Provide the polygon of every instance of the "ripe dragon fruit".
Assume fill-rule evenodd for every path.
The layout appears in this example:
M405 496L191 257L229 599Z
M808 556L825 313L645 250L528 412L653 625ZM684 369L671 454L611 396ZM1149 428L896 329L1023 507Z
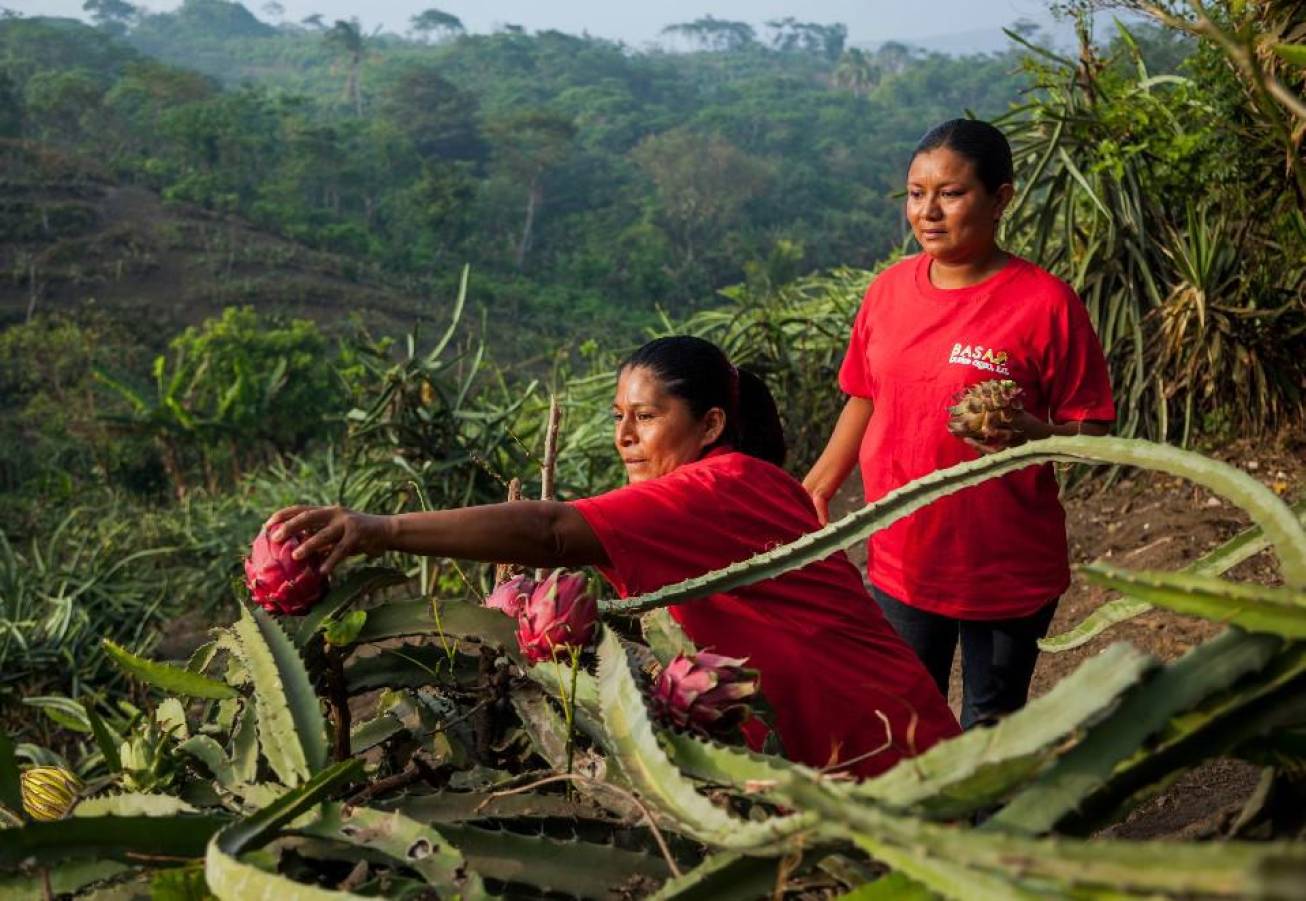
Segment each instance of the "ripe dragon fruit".
M265 526L253 542L249 556L245 561L246 584L254 601L272 614L303 615L324 597L328 588L328 579L321 574L315 561L294 559L292 552L301 544L298 536L290 536L283 542L274 542Z
M535 581L525 574L519 574L496 586L489 596L485 597L484 606L499 610L516 619L525 608L536 587Z
M585 577L578 573L566 574L561 570L555 570L546 580L535 587L518 616L517 638L520 649L530 662L537 663L552 659L555 651L562 653L574 648L584 647L590 640L597 620L597 602L585 589Z
M678 654L664 669L655 683L651 697L653 711L660 720L669 725L706 734L727 730L749 719L753 713L744 700L756 694L761 676L756 670L745 668L746 658L732 658L705 651L692 655Z

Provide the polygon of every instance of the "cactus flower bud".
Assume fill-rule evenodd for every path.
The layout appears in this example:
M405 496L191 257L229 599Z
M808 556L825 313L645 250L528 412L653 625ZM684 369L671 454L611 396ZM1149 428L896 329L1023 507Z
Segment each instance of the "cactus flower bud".
M485 598L484 605L501 611L514 618L518 617L524 609L536 586L535 581L523 573L497 585L490 595Z
M75 806L78 793L85 787L80 779L70 771L57 766L39 766L22 771L20 778L21 799L24 810L33 820L50 821L62 819Z
M520 649L530 662L535 663L552 659L555 650L562 651L585 646L591 638L597 618L597 602L586 590L585 576L579 573L563 574L563 570L555 570L545 581L535 586L518 617L517 639Z
M328 586L328 579L321 574L314 560L296 560L291 554L300 544L298 536L290 536L283 542L273 541L265 525L252 544L250 555L245 561L246 584L254 601L270 613L303 615L325 596Z
M679 654L666 666L655 683L651 698L654 714L666 724L703 733L725 730L749 719L752 713L745 700L757 693L760 675L756 670L744 668L745 658L733 658L702 651L690 656Z

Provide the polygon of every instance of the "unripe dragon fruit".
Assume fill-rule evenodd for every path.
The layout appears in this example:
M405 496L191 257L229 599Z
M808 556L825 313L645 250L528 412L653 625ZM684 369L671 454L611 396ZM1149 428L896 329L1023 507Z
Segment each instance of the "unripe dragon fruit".
M484 606L499 610L515 618L522 613L536 587L535 581L525 574L519 574L499 584L485 600Z
M23 771L20 776L20 790L23 809L31 819L39 821L52 821L61 819L70 812L76 803L78 794L83 790L84 786L80 779L70 771L56 766L38 766Z
M561 570L555 570L546 580L535 587L518 616L517 638L520 649L530 662L537 663L553 659L555 648L558 653L569 652L571 648L582 648L590 641L597 619L597 602L587 591L585 577L578 573L566 574Z
M664 669L655 683L651 698L654 713L663 722L669 725L706 734L726 730L751 718L752 710L744 701L757 693L760 677L758 671L744 667L747 658L732 658L705 651L691 655L678 654Z
M321 574L316 561L295 559L291 553L301 544L298 536L290 536L283 542L273 541L265 525L254 541L249 556L245 561L246 584L254 601L270 613L294 615L303 615L324 597L328 588L328 579Z

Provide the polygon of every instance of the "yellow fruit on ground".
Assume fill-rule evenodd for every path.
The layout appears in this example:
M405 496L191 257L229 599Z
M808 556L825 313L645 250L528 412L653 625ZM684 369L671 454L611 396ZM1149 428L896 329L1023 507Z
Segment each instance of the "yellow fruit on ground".
M84 786L80 779L69 771L59 767L43 766L31 768L22 772L20 778L22 804L25 811L33 820L50 821L61 819L72 809L77 800L77 796Z

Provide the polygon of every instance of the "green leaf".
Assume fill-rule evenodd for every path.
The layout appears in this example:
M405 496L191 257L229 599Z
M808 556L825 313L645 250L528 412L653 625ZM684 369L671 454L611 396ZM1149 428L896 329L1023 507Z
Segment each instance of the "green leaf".
M391 602L368 611L369 616L358 637L358 642L371 642L408 635L431 634L445 637L451 644L459 640L468 640L516 651L516 641L513 621L499 611L479 605L456 601L434 601L440 619L437 623L432 602L420 600L407 602Z
M368 615L366 611L356 610L346 614L339 620L330 619L323 621L323 630L326 643L336 647L346 647L354 643L366 622Z
M1281 588L1232 582L1212 577L1180 573L1128 570L1102 563L1094 563L1079 568L1090 583L1118 591L1129 597L1185 614L1240 627L1248 631L1275 634L1290 639L1306 639L1306 590L1288 587Z
M350 807L347 813L341 804L324 805L322 816L310 825L296 830L301 833L374 850L415 871L443 897L459 897L469 901L488 897L478 875L469 869L462 856L445 837L435 830L397 811L384 812L364 807Z
M849 796L873 800L898 808L913 808L931 817L957 818L999 801L1024 785L1075 746L1077 738L1116 708L1120 698L1157 666L1155 659L1122 642L1089 659L1045 694L1031 701L1026 707L991 726L973 729L936 745L917 757L902 761L887 772L848 789Z
M54 722L67 729L81 733L91 733L91 728L82 704L60 695L46 696L25 697L21 700L24 705L39 709Z
M351 730L350 739L350 753L356 755L363 753L406 729L405 724L401 720L389 714L385 713L380 715L357 726Z
M670 873L662 858L650 854L623 849L607 844L524 835L504 830L490 830L468 825L441 825L440 832L460 850L474 870L483 877L510 883L529 885L547 891L583 898L605 899L617 896L619 887L629 883L632 877L641 876L660 881ZM515 896L510 890L505 897Z
M102 643L106 652L127 674L167 692L190 697L219 700L238 696L236 690L225 683L182 668L144 659L130 652L108 639L103 639Z
M119 750L124 738L112 733L103 720L94 709L94 702L87 702L82 705L97 747L103 756L107 769L112 773L121 772L122 767Z
M74 810L73 815L79 817L132 816L165 817L186 813L197 813L196 809L185 801L172 795L149 793L122 793L114 795L103 795L82 800Z
M235 856L261 846L271 839L276 831L310 809L336 790L361 777L363 770L363 760L350 758L323 769L302 785L287 792L257 812L231 824L214 836L209 852L215 848L223 853Z
M237 778L230 760L221 745L208 735L196 735L178 744L178 750L194 757L205 765L220 785L230 791L243 780Z
M837 901L934 901L938 896L926 887L900 872L892 872L873 881L856 887L844 894L837 896Z
M2 831L4 840L0 842L0 867L12 868L31 858L36 865L58 865L71 858L93 858L135 862L143 855L183 858L197 858L203 855L206 843L228 820L216 816L183 814L178 816L72 817L52 822L31 822L22 827Z
M46 891L47 877L50 896L72 895L90 884L110 879L125 873L129 868L125 864L109 860L96 861L80 861L52 867L39 875L25 876L0 877L0 899L7 901L41 901L48 897Z
M1300 67L1306 68L1306 44L1276 44L1273 49L1276 55L1293 65Z
M690 655L698 651L693 642L664 607L647 612L641 616L642 633L649 647L664 667L678 654Z
M985 828L1004 828L1020 832L1043 833L1080 807L1086 797L1107 784L1118 764L1137 751L1148 738L1164 728L1174 716L1193 708L1246 675L1261 670L1272 660L1283 642L1273 636L1249 635L1233 628L1160 670L1127 694L1112 714L1101 721L1073 748L985 824Z
M614 630L605 628L599 647L599 701L606 744L628 780L645 801L677 822L681 829L698 840L717 847L760 853L786 847L816 825L816 819L806 812L759 821L745 820L729 815L702 795L671 761L659 743L647 713L643 697L631 673L624 648Z
M235 627L240 643L242 658L254 682L254 698L258 717L259 737L265 756L282 782L291 787L298 785L325 765L328 754L325 726L318 699L298 652L277 623L262 609L242 607L241 616Z
M650 897L648 901L751 901L772 895L776 887L780 860L773 858L746 856L733 852L722 852L709 856L693 869L679 877L668 880L659 891Z
M359 598L379 590L405 583L409 578L402 572L393 568L375 566L352 570L342 579L335 582L325 598L299 620L294 638L296 644L302 647L310 640L325 620L335 617Z
M1278 555L1286 583L1306 587L1306 533L1291 510L1254 478L1232 466L1189 451L1135 439L1078 436L1051 438L1032 442L929 474L901 487L877 501L791 543L724 568L632 598L604 602L599 605L605 614L643 612L772 578L807 565L866 538L937 499L1010 472L1036 464L1055 461L1133 465L1187 478L1221 495L1246 511L1262 530Z
M1060 634L1039 641L1040 649L1047 652L1061 652L1083 645L1114 624L1125 621L1154 609L1150 603L1130 597L1123 597L1103 604L1077 625ZM1257 525L1245 530L1181 570L1183 572L1201 575L1220 575L1268 547L1269 543ZM1306 523L1306 499L1293 504L1292 510L1300 522Z

